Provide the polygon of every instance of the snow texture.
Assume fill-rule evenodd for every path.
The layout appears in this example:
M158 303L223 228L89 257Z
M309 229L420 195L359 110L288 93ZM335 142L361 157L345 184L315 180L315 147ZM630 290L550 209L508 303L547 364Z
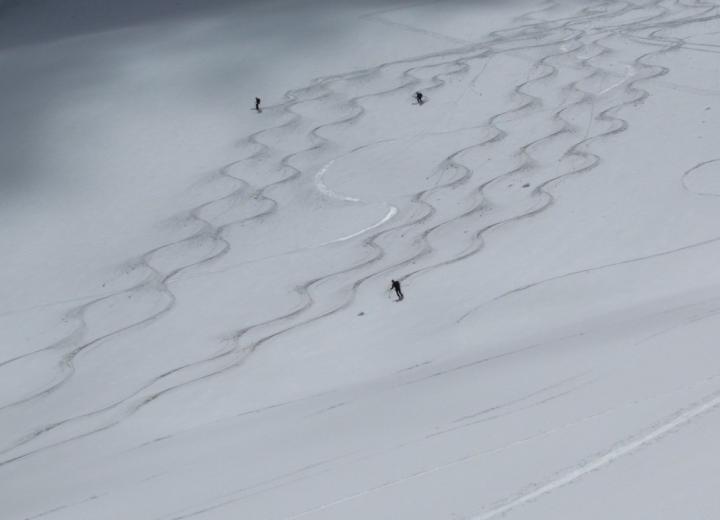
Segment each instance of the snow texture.
M4 519L491 520L719 519L717 433L720 428L720 230L720 105L720 4L702 0L358 2L305 1L107 2L0 1L0 237L0 517ZM395 303L389 280L401 280L406 299Z

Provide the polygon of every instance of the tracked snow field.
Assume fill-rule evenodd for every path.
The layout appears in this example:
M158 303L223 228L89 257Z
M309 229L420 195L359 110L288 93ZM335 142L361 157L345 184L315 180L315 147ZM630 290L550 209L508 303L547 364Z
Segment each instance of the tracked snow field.
M2 236L0 312L0 519L98 519L397 520L717 519L720 415L720 158L720 5L717 1L682 0L466 2L214 2L174 17L129 3L121 24L75 27L75 18L41 18L46 1L0 4L0 45ZM389 290L391 279L400 280L406 299L397 303ZM23 40L23 23L49 34ZM262 95L263 111L251 111L254 95Z

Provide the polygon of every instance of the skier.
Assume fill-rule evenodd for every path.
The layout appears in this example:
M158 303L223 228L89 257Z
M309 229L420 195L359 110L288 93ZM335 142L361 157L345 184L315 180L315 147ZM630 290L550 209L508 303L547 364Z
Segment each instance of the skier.
M255 100L255 110L259 112L261 112L260 103L261 103L261 99L258 97L256 97Z
M401 287L400 281L395 280L391 280L391 290L394 290L396 294L398 299L395 301L401 301L405 298L404 297Z
M423 94L419 91L418 90L415 94L416 102L417 100L418 105L422 105L424 101L423 100Z

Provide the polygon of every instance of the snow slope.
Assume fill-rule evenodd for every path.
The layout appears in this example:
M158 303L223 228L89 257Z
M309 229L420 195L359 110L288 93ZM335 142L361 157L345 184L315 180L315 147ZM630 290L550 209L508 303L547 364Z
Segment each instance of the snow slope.
M3 254L0 258L0 514L8 519L398 519L719 518L714 482L720 463L713 435L720 426L720 368L715 338L720 322L720 205L718 120L720 5L697 0L391 3L272 2L235 6L220 1L183 12L86 21L31 39L18 28L48 7L39 1L7 7L5 21L19 31L0 50L3 127ZM396 304L388 292L390 278L402 280L406 299ZM249 110L254 95L264 96L262 114ZM427 95L427 104L412 103L416 89Z

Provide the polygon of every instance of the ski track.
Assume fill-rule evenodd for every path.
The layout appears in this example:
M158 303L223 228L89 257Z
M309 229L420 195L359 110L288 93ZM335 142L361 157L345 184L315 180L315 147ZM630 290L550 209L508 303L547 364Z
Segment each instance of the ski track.
M493 415L440 430L434 430L414 439L397 444L387 448L364 453L354 451L289 472L216 498L220 502L178 515L169 515L161 519L176 520L188 518L225 507L260 494L338 469L338 464L344 466L375 458L385 458L393 452L415 444L423 442L430 438L473 426L491 420L495 420L511 414L539 406L556 399L561 398L593 382L588 381L582 384L541 399L527 406L500 414ZM496 454L514 447L541 439L576 426L622 410L630 408L693 388L709 385L720 378L720 374L715 374L691 384L675 388L662 393L631 401L586 415L567 423L537 432L494 448L478 450L445 463L427 468L357 493L351 494L285 518L297 518L366 496L376 491L408 482L436 472L486 456ZM487 415L491 413L525 401L583 377L589 374L579 374L548 385L519 398L498 406L476 413L475 417ZM460 422L471 417L461 417L454 422ZM291 476L296 477L289 480L284 480ZM278 485L264 487L274 483Z
M138 323L125 327L80 346L64 357L64 361L69 370L61 381L46 389L42 392L29 397L15 404L21 404L55 390L72 376L75 370L71 360L81 351L88 347L113 335L148 323L171 309L174 304L174 298L165 284L161 291L170 297L170 304L158 313ZM202 210L219 201L236 196L237 190L224 197L207 203L192 209L189 216L202 223L205 229L186 239L164 245L150 251L141 257L141 262L151 269L150 261L153 254L166 248L189 240L193 240L209 230L211 234L217 236L221 234L221 229L213 229L212 224L199 217ZM281 166L293 171L291 175L267 186L273 186L296 178L302 173L290 164L290 159L297 154L317 149L319 145L288 155L280 161ZM169 273L162 281L165 282L174 275L186 268L206 262L224 254L229 248L229 244L221 238L224 247L218 254L196 263L181 267ZM260 146L260 150L249 157L252 159L266 153L269 148L258 140L259 136L268 129L249 136L248 142ZM319 130L325 126L346 123L362 115L364 111L361 106L359 111L354 115L336 122L316 128L310 133L319 138ZM95 300L75 310L74 314L82 319L82 315L86 309L102 300ZM231 163L220 170L221 175L229 176L228 169L238 163ZM269 210L251 218L257 218L276 211L276 202ZM296 116L289 121L272 129L281 128L292 124L298 120ZM295 100L298 91L293 91L287 97ZM327 92L311 99L312 101L327 96ZM442 84L438 79L439 75L432 78L436 84ZM412 68L404 71L403 76L409 75ZM244 181L230 177L241 182L244 186L248 184ZM295 115L288 106L286 111ZM353 104L357 104L357 99L349 101ZM309 87L301 90L310 90L314 87ZM261 189L259 196L264 196ZM155 275L161 275L156 270ZM519 86L516 91L520 90ZM45 427L44 431L48 431Z
M663 0L641 4L608 1L580 10L577 16L556 20L535 18L542 13L549 14L558 4L552 0L543 8L518 17L516 27L492 32L486 42L472 43L453 39L464 46L419 57L384 63L366 70L317 78L305 87L289 91L282 103L267 107L264 111L285 121L252 134L238 143L248 154L218 169L217 175L233 182L237 187L221 197L202 203L179 216L185 224L198 229L185 237L158 246L127 262L125 270L145 273L145 278L129 287L87 300L64 314L76 326L68 335L44 348L4 361L0 367L46 351L57 351L60 371L56 380L36 392L0 407L0 412L18 406L25 406L58 390L72 378L82 353L101 346L120 334L152 324L173 309L176 301L169 284L181 273L211 263L227 254L231 247L223 233L232 227L263 220L283 209L269 194L275 188L307 176L292 160L303 154L324 154L331 146L330 136L322 135L329 128L356 123L365 113L362 100L416 88L421 83L427 91L443 88L447 76L468 73L471 61L526 49L551 48L531 69L540 73L513 88L514 97L522 101L476 126L492 130L492 137L448 155L437 167L437 172L459 172L449 180L417 193L408 201L421 215L401 224L383 228L402 210L392 205L382 220L362 230L315 247L348 240L382 227L362 242L368 255L352 265L306 282L296 289L304 302L289 313L243 327L232 333L230 344L215 356L177 367L155 377L129 395L102 408L38 427L0 451L6 458L0 462L0 467L113 427L134 412L172 391L239 367L253 351L281 335L334 314L350 306L361 284L428 258L429 263L397 278L410 279L473 256L484 247L484 236L492 230L539 213L555 202L550 188L567 176L590 172L602 159L588 150L594 140L615 136L628 128L628 122L617 115L622 109L639 105L651 94L639 84L667 75L668 68L647 63L649 59L690 45L684 39L662 36L663 30L718 18L716 4L669 2L673 7L702 12L666 19L670 11ZM434 249L429 239L433 233L487 211L488 187L518 173L531 176L535 167L531 151L561 136L577 132L562 115L567 109L589 103L622 86L626 98L592 117L609 128L595 135L585 136L567 149L563 157L580 159L582 164L538 184L528 193L538 204L507 218L476 229L465 251L451 258L431 259L441 253ZM507 134L507 117L538 112L544 101L527 90L535 84L552 79L559 72L552 59L574 55L588 75L567 85L579 98L551 115L560 126L545 136L525 144L515 152L521 164L471 189L472 209L422 228L435 217L437 210L428 200L440 190L453 190L472 183L473 170L461 162L462 155L476 148L501 143ZM275 150L263 140L264 134L297 128L305 118L292 109L304 103L320 102L338 94L331 89L334 84L366 78L406 65L394 87L348 99L341 106L351 114L312 128L307 136L309 146L274 160ZM508 500L472 520L491 519L553 491L642 448L720 405L720 394L711 394L707 399L684 410L644 434L629 439L566 472ZM88 337L87 312L114 298L144 294L154 293L160 308L136 321L120 324L100 335ZM599 42L612 38L623 38L659 48L634 58L624 79L596 94L584 91L579 84L600 74L611 75L591 62L598 57L615 51ZM231 207L250 196L266 206L255 215L218 226L203 217L203 212L228 201ZM417 231L417 251L403 260L387 265L377 265L387 255L378 240L401 230ZM563 278L674 253L718 241L720 237L676 249L557 276L508 291L491 301ZM210 246L210 252L201 258L185 261L179 257L177 264L164 270L152 266L154 257L175 247ZM312 296L320 285L352 274L345 301L325 307ZM271 170L277 178L258 187L233 173L236 165L275 163ZM18 449L68 425L88 421L87 430L19 453ZM359 199L334 193L321 180L332 160L315 177L317 189L326 196L348 203L358 203ZM391 482L287 518L298 518L396 483ZM636 11L641 12L658 11L631 22L610 25L612 19ZM414 71L454 66L425 80L412 75ZM589 25L600 37L589 43L582 42L590 33L582 25ZM555 53L551 50L570 41L578 44ZM443 468L445 464L408 477L412 479ZM706 161L683 173L682 183L692 171L712 161ZM259 332L259 337L243 345L242 339ZM211 510L207 508L177 518L186 518ZM459 322L477 310L478 306L460 317ZM593 46L601 49L595 54L586 54ZM391 23L372 14L374 21ZM349 153L376 143L365 143ZM598 28L592 24L607 21Z
M0 410L30 402L54 392L69 380L75 372L74 359L83 351L121 333L149 324L173 308L175 302L173 294L167 286L172 277L189 268L211 262L227 253L229 245L222 237L222 231L233 225L259 219L276 212L278 204L264 193L271 188L298 179L303 173L291 164L292 157L320 149L327 141L318 131L329 126L346 124L362 116L365 110L357 102L363 98L387 94L404 88L413 87L420 81L412 76L412 71L419 67L410 67L401 73L402 83L398 87L350 99L348 105L359 108L355 114L314 128L310 134L321 143L287 155L280 160L278 170L290 171L289 175L256 191L254 197L270 201L269 209L241 221L216 227L200 216L202 210L217 202L238 195L239 191L248 187L250 183L232 176L230 169L240 162L267 157L270 153L270 147L261 141L260 136L264 133L297 124L301 116L292 111L292 107L302 102L310 102L330 96L327 83L355 77L363 77L399 63L432 60L428 67L444 64L432 61L447 54L439 54L384 64L369 70L314 80L310 86L291 91L285 96L290 100L284 104L267 107L265 111L282 109L293 117L281 124L255 133L244 140L246 144L257 147L256 151L244 160L235 161L222 167L218 174L238 182L241 186L227 195L200 205L188 212L188 218L201 224L203 229L189 237L153 248L131 264L134 269L140 266L152 272L151 280L130 289L90 302L71 311L68 316L79 322L78 328L65 339L42 350L55 349L82 336L87 328L83 317L87 309L113 296L154 286L168 299L168 304L160 311L140 321L115 330L78 346L63 356L63 364L66 368L62 379L39 392L4 406ZM123 405L127 405L126 416L171 390L222 373L241 364L247 356L264 343L299 326L324 318L349 306L359 285L374 277L406 264L430 252L427 248L419 254L401 263L367 275L353 283L351 298L339 306L296 325L274 332L243 348L235 346L213 357L176 368L157 377L126 398L101 409L43 426L28 434L0 452L4 454L68 423L97 416ZM426 213L410 223L387 229L366 240L365 245L375 252L373 256L359 264L305 283L296 289L306 302L291 313L238 330L232 337L236 343L250 331L264 326L280 324L301 314L316 303L309 292L313 287L332 277L351 272L376 262L384 256L384 250L374 242L383 235L399 229L421 224L434 214L435 209L421 199L434 192L457 183L451 182L416 194L412 201L425 207ZM224 246L218 253L196 262L180 266L166 274L159 272L151 266L152 256L167 248L208 236L215 239ZM237 354L241 355L221 368L146 396L138 395L145 389L181 371L221 360ZM45 447L41 450L104 430L118 423L122 419L115 419L99 428ZM0 466L26 457L27 453L1 461ZM430 81L438 87L444 84L439 74ZM304 93L318 94L303 100L297 99ZM556 42L526 46L530 48L548 46ZM137 398L140 402L130 403L131 398Z
M705 191L701 191L695 190L689 187L687 183L687 178L701 168L705 166L710 164L714 164L720 162L720 159L711 159L699 163L683 173L681 177L681 183L684 189L689 192L699 196L710 197L716 197L720 196L720 193L711 192Z
M536 287L583 274L587 274L630 264L637 263L656 258L660 258L696 248L720 242L720 236L706 240L660 252L588 268L566 273L521 286L501 294L463 314L456 322L460 323L479 310L491 304L507 297Z
M218 201L211 201L196 208L190 212L191 216L199 221L206 227L212 228L211 224L201 219L199 215L202 210L206 207ZM150 251L141 257L149 265L148 261L154 253L168 247L184 241L196 238L200 234L192 235L189 239L184 239L180 241L165 245ZM253 158L266 151L267 147L259 142L257 138L258 134L255 134L248 139L249 142L261 145L262 150L250 157ZM293 169L289 162L291 156L287 156L281 160L281 166ZM229 197L235 196L236 192L234 192L217 200L223 200ZM300 173L297 169L288 179L291 179ZM227 167L220 171L225 175L228 175ZM81 307L79 310L75 310L75 314L80 314L84 311ZM315 134L320 127L318 127L311 132ZM289 121L280 127L290 124L293 120ZM91 305L101 300L96 300L87 305ZM347 122L347 120L343 120L341 122ZM168 276L173 276L171 272Z
M598 470L620 458L633 453L647 446L698 417L714 410L720 405L720 393L715 393L694 405L677 413L672 417L657 425L645 434L625 440L607 451L589 459L555 478L544 483L532 486L532 488L507 502L484 513L470 518L469 520L489 520L502 516L516 508L572 483L584 477L594 471Z
M473 426L490 420L494 420L535 407L565 396L591 383L588 381L574 387L543 398L527 406L500 414L496 414L459 425L433 431L415 439L384 449L362 454L356 451L308 466L247 487L232 494L224 494L221 502L203 508L194 512L172 516L172 520L188 518L234 504L247 498L295 483L301 480L338 469L337 465L356 464L363 460L386 457L393 452L436 436L443 435L456 430ZM559 426L544 430L495 448L480 450L439 465L433 466L393 480L372 488L343 497L285 518L297 518L366 496L376 491L400 484L489 455L495 454L522 444L535 441L609 414L693 388L710 384L719 378L719 373L686 386L682 386L660 393L595 412ZM481 417L525 401L576 380L589 374L579 374L541 388L521 397L466 417L459 418L454 422L461 422L471 418ZM275 486L264 488L268 483L283 482ZM290 481L283 481L289 476L298 476ZM309 474L308 470L318 470Z

